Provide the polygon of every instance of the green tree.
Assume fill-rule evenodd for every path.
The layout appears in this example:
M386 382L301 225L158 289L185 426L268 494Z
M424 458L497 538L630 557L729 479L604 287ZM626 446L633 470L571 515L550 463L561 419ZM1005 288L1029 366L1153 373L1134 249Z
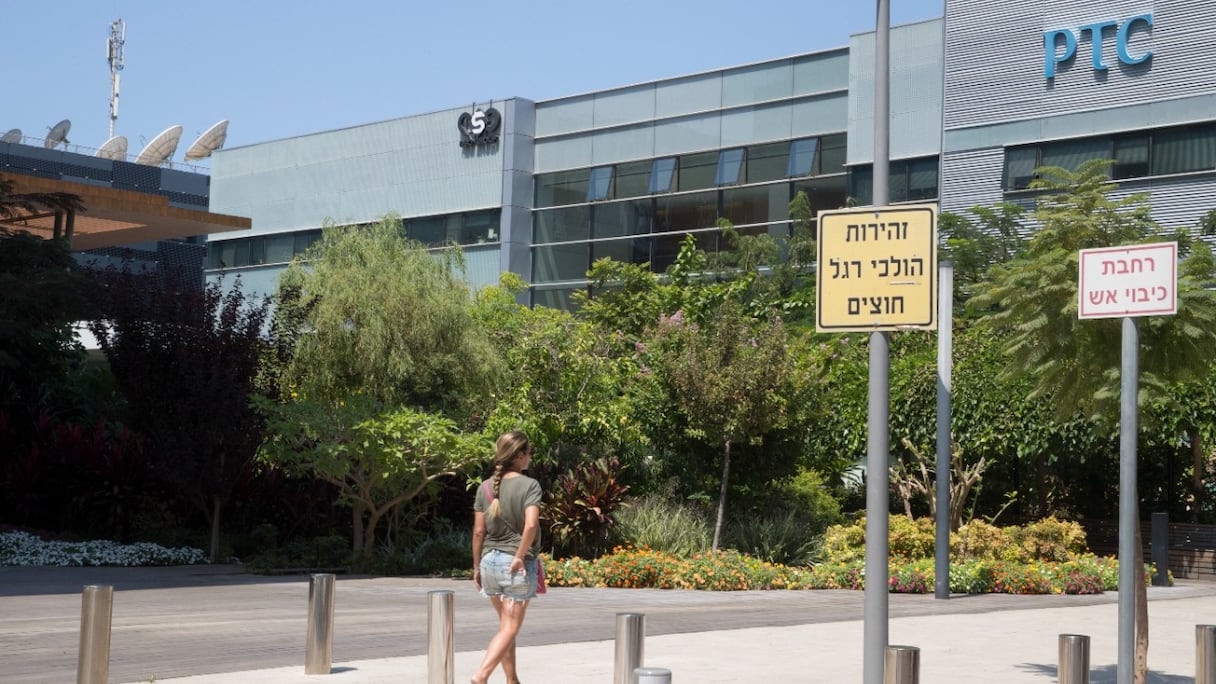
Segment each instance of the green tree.
M492 443L478 433L465 433L448 417L407 407L387 405L365 394L357 394L335 401L313 401L297 396L293 401L269 407L271 436L261 450L262 457L290 474L316 477L337 487L341 502L352 511L352 544L354 552L365 559L374 552L379 523L397 508L436 490L440 479L461 474L492 450Z
M244 295L239 282L225 293L220 282L198 289L179 272L134 273L127 269L99 275L105 291L101 317L88 325L101 346L128 406L128 424L151 439L158 472L197 510L204 514L211 526L210 558L219 563L222 514L239 482L251 473L256 452L264 434L264 420L250 405L261 358L268 342L265 325L269 309L268 300L250 301Z
M727 299L709 323L699 324L686 320L679 313L663 319L655 330L652 349L647 355L685 420L690 435L721 447L722 466L712 549L716 550L720 541L730 480L732 446L760 443L767 434L786 426L788 387L792 374L785 329L779 318L774 317L759 324L744 314L739 303Z
M964 215L945 212L939 216L939 233L943 242L942 259L951 261L954 268L955 302L959 313L965 313L963 306L971 296L976 285L985 280L988 271L993 265L1006 262L1022 254L1025 249L1024 230L1022 223L1023 207L1010 203L1002 203L994 207L974 207L968 212L974 219Z
M1110 198L1109 161L1091 160L1074 172L1056 167L1041 168L1031 188L1041 192L1034 214L1040 227L1023 256L991 269L991 279L972 303L992 310L985 316L1007 334L1005 348L1011 361L1006 373L1032 377L1031 397L1050 401L1062 418L1079 412L1114 426L1120 390L1120 320L1079 321L1077 315L1078 250L1087 248L1106 247L1160 240L1160 231L1151 219L1146 195L1134 195L1118 200ZM1140 405L1146 404L1149 397L1162 396L1171 384L1207 374L1216 337L1216 294L1204 287L1213 280L1213 261L1205 245L1196 245L1179 269L1177 316L1147 317L1140 322ZM1138 582L1136 681L1144 682L1148 633L1147 608L1143 585Z
M274 380L280 397L259 402L275 429L262 454L269 463L324 479L338 487L341 502L352 508L352 548L363 555L374 548L378 523L396 509L430 493L441 478L469 471L476 457L489 453L489 443L480 441L486 401L502 374L501 357L474 316L469 287L457 274L463 260L456 250L433 254L402 237L399 219L391 215L369 227L328 226L303 261L294 262L281 276L276 319L280 364Z
M1077 317L1078 253L1081 249L1160 241L1160 229L1151 221L1145 195L1133 195L1115 201L1109 195L1114 186L1108 179L1109 162L1089 161L1074 173L1055 167L1042 168L1031 187L1042 192L1034 215L1040 227L1022 256L993 267L972 303L1005 339L1004 351L1009 355L1006 377L1024 374L1033 380L1030 399L1050 401L1063 421L1079 412L1097 419L1114 420L1119 393L1120 321L1115 319L1081 321ZM1176 316L1146 318L1141 321L1141 399L1173 382L1205 374L1216 337L1216 295L1204 287L1214 279L1211 252L1201 243L1196 243L1179 270L1179 310Z

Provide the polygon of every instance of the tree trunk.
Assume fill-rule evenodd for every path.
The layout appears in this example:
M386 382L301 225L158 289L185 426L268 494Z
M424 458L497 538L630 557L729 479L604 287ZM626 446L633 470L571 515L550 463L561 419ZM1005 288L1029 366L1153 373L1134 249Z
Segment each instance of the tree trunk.
M1147 673L1147 655L1149 643L1149 632L1146 583L1144 579L1144 565L1142 539L1139 523L1135 530L1135 545L1133 562L1137 571L1136 575L1135 612L1135 650L1133 684L1145 684Z
M356 504L352 505L352 518L353 540L352 550L355 554L360 553L363 547L364 539L363 506Z
M727 495L730 464L730 441L724 439L724 461L721 486L711 551L716 552L720 543L721 531L723 526L725 505Z
M209 557L211 563L216 564L220 562L220 557L221 517L223 502L219 496L214 496L212 502L211 528Z

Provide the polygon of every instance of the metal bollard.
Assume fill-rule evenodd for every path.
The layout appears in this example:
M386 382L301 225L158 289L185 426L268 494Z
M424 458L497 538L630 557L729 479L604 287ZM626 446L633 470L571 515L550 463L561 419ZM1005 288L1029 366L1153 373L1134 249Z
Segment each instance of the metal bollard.
M108 679L108 669L111 631L113 587L108 585L88 585L83 588L77 679L77 684L106 684Z
M1153 586L1168 586L1168 513L1156 513L1151 513L1151 541L1150 546L1151 560L1154 565L1156 573L1152 580Z
M1196 667L1195 684L1216 684L1216 625L1196 625Z
M428 591L428 629L427 684L454 684L454 592L450 590Z
M900 645L888 645L885 652L884 675L884 684L919 684L919 647Z
M633 669L633 677L632 684L671 684L671 671L663 668L640 667Z
M636 669L642 666L644 655L644 614L618 613L616 617L616 633L613 684L633 684L633 674Z
M1065 634L1060 634L1058 638L1059 663L1058 668L1058 684L1088 684L1090 675L1090 639L1087 635Z
M335 574L313 574L310 581L305 670L306 675L331 674L332 662Z

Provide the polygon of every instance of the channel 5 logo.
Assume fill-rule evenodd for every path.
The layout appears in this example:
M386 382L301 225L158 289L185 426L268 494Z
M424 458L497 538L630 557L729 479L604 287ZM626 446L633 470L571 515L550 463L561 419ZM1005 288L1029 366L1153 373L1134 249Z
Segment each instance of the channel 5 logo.
M1134 38L1152 34L1153 18L1151 13L1129 17L1121 21L1111 20L1092 23L1075 28L1052 29L1044 32L1044 76L1048 79L1055 78L1058 66L1068 64L1076 55L1079 41L1088 34L1090 39L1092 67L1097 72L1107 71L1108 65L1103 62L1103 44L1109 34L1114 33L1118 59L1122 64L1134 65L1146 62L1154 55L1151 50L1145 49L1134 55L1130 44Z
M460 146L464 146L493 144L498 142L502 118L501 114L493 106L483 109L476 109L472 112L466 112L461 114L458 119L458 125L461 135Z

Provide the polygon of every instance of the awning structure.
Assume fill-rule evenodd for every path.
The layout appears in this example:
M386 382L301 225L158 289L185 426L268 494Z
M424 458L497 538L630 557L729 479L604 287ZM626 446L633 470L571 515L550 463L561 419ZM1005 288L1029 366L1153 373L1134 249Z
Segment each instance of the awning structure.
M165 196L90 184L9 173L4 177L14 183L14 193L70 193L80 197L83 207L79 212L35 212L0 220L0 225L48 238L66 236L75 251L160 240L175 239L251 228L251 219L171 206Z

